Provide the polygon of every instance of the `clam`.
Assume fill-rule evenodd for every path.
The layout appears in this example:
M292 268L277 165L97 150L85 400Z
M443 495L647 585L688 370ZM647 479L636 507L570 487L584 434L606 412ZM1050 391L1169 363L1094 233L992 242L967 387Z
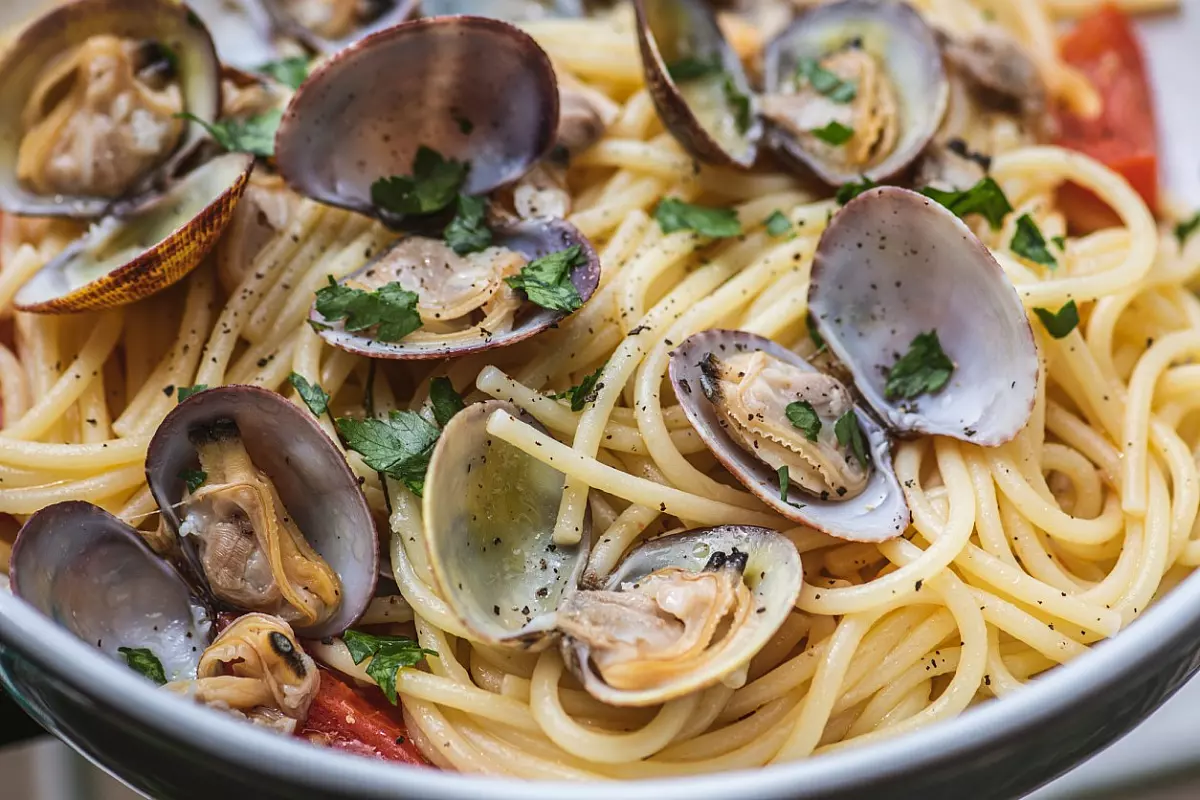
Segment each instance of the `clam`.
M261 0L279 31L300 41L317 53L334 53L360 39L409 19L415 12L419 0Z
M362 330L347 330L348 320L330 320L321 314L319 299L309 318L326 341L336 347L373 358L424 359L458 356L522 341L550 327L565 316L565 312L536 305L504 281L536 259L573 248L579 249L569 278L582 302L587 302L599 284L600 260L588 240L573 226L561 220L538 219L506 224L493 229L492 247L462 257L440 239L414 235L402 239L341 283L364 291L397 286L416 295L422 328L393 341L384 340L382 325Z
M902 534L909 524L910 515L891 463L889 438L879 424L855 404L854 394L835 377L819 371L795 353L767 339L743 331L710 330L688 337L671 355L669 375L680 404L697 433L725 468L754 494L779 514L840 538L862 541L882 541Z
M58 313L111 308L144 298L179 281L198 265L219 240L242 195L254 164L251 155L233 153L214 158L173 183L165 193L127 215L115 214L97 221L87 232L50 261L17 291L13 303L19 310L44 313Z
M537 424L510 403L491 401L471 405L454 416L445 427L430 459L423 495L424 544L439 592L468 631L480 642L534 649L548 646L555 627L557 609L574 593L585 566L590 533L585 529L579 545L556 545L553 536L564 480L563 474L485 432L487 419L501 409L531 424Z
M586 13L584 0L419 0L419 10L422 16L429 17L455 15L471 15L488 17L509 22L525 22L558 17L583 17Z
M865 176L879 182L895 176L913 162L938 130L948 102L949 88L936 36L916 11L906 4L879 0L842 0L810 8L769 44L764 57L764 93L760 107L768 129L768 142L787 159L807 168L828 184L837 185Z
M739 673L779 629L797 602L802 580L801 558L790 540L774 530L742 526L722 526L664 536L641 545L624 559L601 589L584 589L565 599L557 614L564 659L591 696L615 706L652 706L722 682L739 683Z
M378 568L377 539L373 520L358 484L339 450L310 416L276 394L253 386L227 386L197 393L180 404L166 417L149 444L146 465L147 480L168 529L175 535L187 565L216 605L278 616L307 638L318 638L342 632L361 616L373 594Z
M212 615L205 601L194 594L178 572L149 549L137 531L105 511L86 502L72 501L48 506L30 517L20 532L13 550L10 571L13 592L59 624L114 658L121 658L121 649L149 649L160 660L166 680L194 678L203 649L211 639Z
M637 30L646 82L660 117L673 136L696 158L709 163L749 167L754 163L762 127L756 115L757 103L740 60L721 33L713 10L705 0L635 0Z
M222 64L242 70L252 70L279 58L286 50L277 39L274 23L271 15L261 0L190 0L189 4L210 31Z
M851 374L864 399L891 428L901 433L944 435L992 447L1012 439L1028 421L1035 399L1039 366L1032 328L1015 288L987 249L957 216L928 197L897 187L878 187L861 194L835 215L819 243L812 271L809 305L820 335Z
M220 68L210 35L186 6L167 0L76 0L53 9L24 29L0 62L0 110L0 208L13 213L42 216L98 217L116 200L155 189L204 137L202 127L177 116L184 112L211 123L220 109Z

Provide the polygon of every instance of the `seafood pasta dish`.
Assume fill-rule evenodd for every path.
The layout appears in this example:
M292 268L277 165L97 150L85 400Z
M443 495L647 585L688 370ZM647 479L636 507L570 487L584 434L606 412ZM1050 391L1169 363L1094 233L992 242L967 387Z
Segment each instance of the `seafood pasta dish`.
M320 746L425 767L533 779L651 778L767 766L904 734L997 701L1129 626L1198 566L1200 395L1200 217L1160 192L1155 116L1134 20L1139 12L1171 10L1171 0L805 0L583 2L342 0L19 0L5 12L0 71L0 583L47 617L184 702Z

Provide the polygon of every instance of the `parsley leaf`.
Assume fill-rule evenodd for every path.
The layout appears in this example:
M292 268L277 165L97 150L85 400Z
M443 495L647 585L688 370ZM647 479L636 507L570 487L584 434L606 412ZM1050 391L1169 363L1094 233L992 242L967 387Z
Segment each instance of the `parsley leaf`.
M570 399L570 406L572 411L578 412L583 410L586 404L594 400L599 388L598 382L606 364L599 367L596 371L583 378L579 384L552 396L555 399Z
M811 403L807 401L797 401L787 404L785 411L786 415L793 426L802 431L809 441L816 442L822 426L821 420Z
M775 210L766 220L766 230L769 235L773 237L779 237L791 231L792 225L790 219L779 210Z
M855 132L853 128L844 125L834 120L822 127L808 131L810 133L822 142L835 147L843 145L853 137Z
M681 58L667 65L667 71L672 80L676 82L687 82L718 73L723 71L722 63L719 55L714 55L710 58L705 59L692 56Z
M184 112L174 116L194 121L204 127L211 137L224 149L231 152L245 152L259 157L268 158L274 156L275 136L284 112L280 109L272 109L244 120L232 119L209 123L190 113Z
M290 372L288 380L314 415L319 417L327 411L330 396L318 383L310 383L301 375L295 372Z
M943 351L935 329L915 336L908 351L894 364L889 373L885 388L885 394L888 399L902 398L912 399L922 394L936 392L946 385L954 369L954 364Z
M1066 237L1061 235L1059 236L1052 237L1051 241L1061 250L1065 252L1066 246Z
M423 493L425 475L433 448L440 434L440 430L413 411L392 411L387 419L369 418L362 420L350 418L337 418L336 427L348 447L361 455L369 467L404 483L418 497Z
M736 125L739 133L745 134L750 128L753 122L753 116L750 96L742 92L731 73L726 73L724 78L723 89L726 101L732 108Z
M777 474L780 490L780 500L786 503L790 484L789 467L785 465L778 468Z
M395 684L396 676L400 668L416 666L425 656L438 656L435 651L424 649L415 641L406 637L390 636L378 636L349 629L343 633L342 638L348 649L355 664L361 664L367 657L371 659L364 670L374 680L392 704L396 706L398 699Z
M125 660L128 666L160 686L167 683L164 669L160 661L149 648L139 648L119 647L118 652Z
M465 408L463 398L455 390L451 381L445 377L435 377L431 382L429 395L434 417L439 426L444 427L457 413Z
M422 324L417 308L418 298L417 293L406 290L396 281L370 292L339 284L329 275L329 284L316 292L316 310L327 320L345 320L344 329L353 332L376 327L375 340L385 342L396 342L420 328Z
M309 75L310 64L308 58L301 56L295 56L268 62L258 67L255 71L270 77L279 83L297 90Z
M797 74L800 79L807 80L814 90L836 103L845 104L854 100L857 95L857 84L853 81L844 80L834 73L822 67L816 59L810 58L800 59L797 70Z
M931 186L922 189L921 193L946 207L958 217L963 218L972 213L984 215L992 229L998 229L1001 225L1004 217L1013 210L1001 187L990 177L985 177L968 190L944 191Z
M571 313L582 306L582 298L571 280L571 274L575 268L586 264L586 259L579 245L574 245L564 250L548 254L525 265L518 275L505 278L506 283L512 288L524 291L530 301L544 308Z
M435 150L421 145L414 159L411 176L394 176L377 179L371 186L371 199L375 206L399 216L432 214L441 211L454 202L470 168L467 163L445 158Z
M189 387L181 386L177 388L177 402L181 403L197 393L207 390L210 386L203 384L197 384Z
M818 350L822 349L827 345L819 332L810 311L806 320L809 337Z
M1177 223L1174 229L1174 233L1179 243L1180 247L1184 246L1193 233L1200 229L1200 210L1190 218Z
M1063 339L1077 327L1080 321L1077 305L1074 300L1070 300L1056 312L1040 307L1033 309L1046 329L1054 339Z
M878 184L865 176L861 176L862 180L859 182L848 182L839 187L835 195L836 202L840 205L844 205L859 195L868 190L877 186Z
M1057 260L1047 247L1047 243L1036 223L1029 214L1023 214L1017 221L1016 229L1010 244L1012 251L1018 255L1028 260L1045 266L1052 270L1057 268L1058 264Z
M663 198L655 209L654 216L664 233L670 233L681 230L689 229L713 238L722 238L742 235L742 227L735 210L726 208L713 208L687 203L675 198Z
M848 447L864 470L869 466L866 452L866 443L854 410L849 410L839 418L835 424L835 435L839 444L843 447Z
M201 470L185 469L180 472L178 477L185 482L189 492L194 493L202 486L207 479L207 472Z
M457 214L444 231L444 239L457 254L464 255L481 251L490 246L492 242L492 232L486 222L486 199L459 194L457 201Z

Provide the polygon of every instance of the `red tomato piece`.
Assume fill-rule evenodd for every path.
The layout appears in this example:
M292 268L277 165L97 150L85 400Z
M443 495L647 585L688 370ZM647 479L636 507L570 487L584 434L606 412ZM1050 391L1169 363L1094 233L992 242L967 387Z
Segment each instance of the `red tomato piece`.
M1142 197L1153 212L1157 211L1158 193L1157 138L1152 98L1141 49L1129 18L1114 6L1106 5L1084 19L1060 41L1062 58L1087 77L1101 97L1103 109L1095 119L1083 119L1061 108L1058 113L1059 132L1058 143L1091 156L1122 175ZM1092 193L1069 183L1061 189L1059 198L1073 221L1091 229L1115 215Z
M390 705L379 691L369 693L359 690L330 670L322 668L320 688L312 704L305 724L296 734L316 743L364 756L422 766L430 766L408 737L400 709Z

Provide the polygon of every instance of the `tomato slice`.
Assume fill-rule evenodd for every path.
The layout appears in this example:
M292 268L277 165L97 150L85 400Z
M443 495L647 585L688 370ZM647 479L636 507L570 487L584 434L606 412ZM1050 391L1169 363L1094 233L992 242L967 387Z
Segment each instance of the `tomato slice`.
M1103 109L1095 119L1085 119L1062 109L1058 110L1059 144L1084 153L1100 161L1126 178L1153 211L1157 211L1158 195L1157 135L1151 94L1141 49L1129 18L1113 5L1105 5L1083 20L1060 40L1061 56L1090 80L1101 97ZM1098 227L1114 218L1113 212L1094 195L1078 186L1069 184L1062 188L1059 199L1073 221L1088 229Z
M390 705L378 691L371 693L376 697L359 690L330 670L321 667L321 685L312 704L305 724L296 734L313 742L364 756L416 765L430 766L407 736L407 732L399 709Z

